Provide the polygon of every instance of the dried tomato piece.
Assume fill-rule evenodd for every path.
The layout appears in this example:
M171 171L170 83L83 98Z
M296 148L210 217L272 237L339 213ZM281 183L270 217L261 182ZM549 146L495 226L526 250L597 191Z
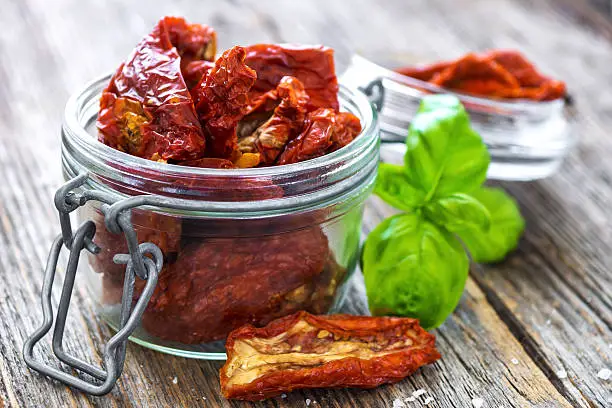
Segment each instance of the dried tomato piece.
M256 79L256 73L245 64L246 50L239 45L224 52L220 58L215 62L215 66L203 77L200 83L191 91L195 101L199 118L206 133L207 143L207 157L224 158L230 158L237 145L237 136L236 131L238 122L246 114L249 101L248 94Z
M427 66L417 67L407 67L396 69L398 73L431 83L438 86L455 91L493 98L514 99L527 99L539 101L553 100L564 97L566 93L565 83L540 74L535 68L523 55L516 51L508 50L493 50L480 55L471 53L453 62L449 61L436 63Z
M498 96L502 97L541 100L552 100L564 97L566 93L566 87L564 83L541 74L537 70L521 53L511 50L494 50L487 53L487 56L510 72L516 78L520 84L521 88L521 92L503 92Z
M343 112L336 112L331 109L324 109L322 108L308 114L304 124L303 131L295 138L289 142L277 161L279 165L294 163L325 155L327 153L335 150L349 143L358 135L361 130L361 126L358 118L349 113Z
M301 82L293 77L284 77L275 90L281 101L274 110L273 115L250 134L239 139L238 146L242 153L259 153L261 157L261 163L268 165L273 164L289 140L294 138L301 131L306 114L306 109L309 99Z
M184 18L168 16L164 18L163 21L168 31L170 41L176 48L181 58L181 68L186 67L190 62L203 60L208 61L213 61L215 57L217 40L215 32L213 28L205 25L187 23Z
M309 112L318 108L331 108L335 110L339 109L338 96L338 83L335 71L333 49L321 46L258 44L246 47L247 52L246 63L257 72L257 80L250 94L252 100L271 90L275 89L283 77L292 76L300 80L303 84L310 99L308 106Z
M433 77L430 82L435 85L451 89L459 90L477 94L486 94L487 90L481 90L478 85L484 83L494 83L506 88L517 88L520 86L517 80L511 74L498 64L483 57L470 53L460 59Z
M249 136L259 127L271 117L281 100L277 93L277 89L273 89L253 99L251 99L245 115L240 121L238 125L237 132L239 139Z
M407 76L424 81L431 81L433 77L448 68L453 62L445 61L443 62L438 62L433 64L422 66L417 66L411 67L411 66L399 68L395 71L401 74Z
M351 143L357 135L361 132L362 128L360 120L353 114L345 112L336 113L334 132L331 139L332 145L328 151L329 152L337 150Z
M182 68L182 73L185 81L189 89L191 89L197 85L207 73L211 71L214 66L214 62L203 60L199 60L195 61L191 61Z
M211 47L214 49L214 32L208 27L197 25L188 25L183 19L165 18L160 21L153 31L142 40L113 76L100 101L100 110L97 123L100 141L112 147L130 154L153 160L187 160L197 158L204 151L205 139L196 115L192 99L181 73L181 59L177 46L190 57L195 57L200 52L206 54ZM207 37L203 34L194 35L202 31L213 37ZM183 33L183 29L189 30L189 36Z
M416 371L420 367L435 361L441 357L435 346L435 336L423 330L415 319L407 318L356 316L344 315L314 316L303 311L274 321L264 328L256 328L249 325L239 328L230 334L226 343L227 361L220 371L221 388L223 395L227 398L255 401L268 398L300 388L343 387L371 388L386 383L397 382Z
M322 108L308 114L302 133L288 143L285 149L277 161L281 165L295 163L324 155L327 149L331 147L335 120L335 110Z
M503 67L512 75L514 76L522 87L538 87L547 79L538 73L535 68L523 55L516 51L504 50L494 50L486 53L485 56Z
M225 338L230 331L247 323L263 325L275 318L289 314L304 307L300 302L302 288L323 271L329 252L327 238L320 228L312 227L304 230L266 237L216 238L193 240L183 248L176 261L159 277L158 286L143 317L143 326L152 334L164 339L190 343L201 343Z

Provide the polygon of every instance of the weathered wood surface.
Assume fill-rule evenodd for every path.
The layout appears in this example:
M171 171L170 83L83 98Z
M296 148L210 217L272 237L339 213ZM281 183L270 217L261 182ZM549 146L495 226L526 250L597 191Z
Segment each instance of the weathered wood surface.
M433 397L432 407L471 406L472 398L484 398L485 407L612 406L611 382L596 377L600 369L612 367L612 217L609 212L612 201L612 140L607 131L612 128L612 70L612 24L581 0L433 0L276 2L272 1L191 2L133 1L82 2L75 0L0 0L0 199L0 405L20 407L231 406L250 405L225 401L219 396L218 364L171 357L130 344L123 377L109 397L89 397L47 380L27 370L19 354L25 338L40 322L38 297L47 249L59 228L50 198L61 181L58 132L67 96L86 81L115 67L160 15L173 13L216 26L223 46L268 41L321 42L337 48L340 66L354 50L412 60L456 56L464 52L492 47L516 47L524 50L545 71L566 79L578 102L580 144L557 175L541 182L502 184L518 199L529 226L517 252L501 265L475 266L464 297L456 313L436 332L444 359L398 384L368 391L347 390L298 392L263 403L259 406L305 406L308 399L323 407L390 407L421 387L429 393L407 406L422 406L427 395ZM70 314L67 349L99 363L98 351L111 333L94 315L92 299L77 281L78 292ZM365 232L391 211L377 199L371 199L366 212ZM365 312L362 284L358 276L353 285L348 311ZM566 370L567 379L557 373Z

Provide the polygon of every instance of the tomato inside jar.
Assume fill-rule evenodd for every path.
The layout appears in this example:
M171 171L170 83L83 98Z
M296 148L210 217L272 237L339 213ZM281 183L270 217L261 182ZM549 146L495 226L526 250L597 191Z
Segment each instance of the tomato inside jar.
M113 75L98 79L73 96L67 104L62 139L63 170L67 180L87 170L90 176L83 188L109 195L119 201L142 195L161 197L160 205L132 208L130 218L139 243L150 242L159 248L164 256L156 288L131 339L157 350L197 358L224 359L223 342L231 331L248 323L260 327L277 318L303 310L317 315L338 311L357 263L364 202L373 187L377 168L379 137L373 108L362 94L339 85L329 70L313 77L307 63L310 58L333 65L333 52L326 47L269 45L230 48L214 60L215 35L212 30L173 19L161 21ZM126 265L114 263L115 255L129 253L124 235L109 232L102 204L93 201L78 210L79 218L96 223L95 241L101 252L89 255L88 285L100 304L99 314L114 328L119 328ZM149 55L159 55L174 82L154 98L132 75L136 66L152 85L157 79L143 68L137 53L145 47ZM146 281L136 276L133 303L139 299ZM260 72L265 65L283 63L276 71Z

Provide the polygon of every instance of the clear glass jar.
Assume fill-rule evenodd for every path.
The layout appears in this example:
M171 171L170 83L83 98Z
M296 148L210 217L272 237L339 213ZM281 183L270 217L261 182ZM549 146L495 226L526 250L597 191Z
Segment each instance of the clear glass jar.
M110 77L105 77L90 83L67 102L62 133L62 162L65 179L71 179L84 170L90 173L85 188L112 194L116 201L143 193L198 202L198 210L187 211L169 207L147 207L132 209L132 220L139 242L153 242L164 252L164 263L155 292L132 339L141 345L172 354L202 359L224 359L223 340L231 329L247 323L262 325L275 318L301 310L324 313L336 310L344 299L346 284L357 264L364 202L373 187L379 156L379 137L375 110L361 93L341 86L339 97L342 109L351 112L360 118L364 130L350 145L325 156L295 164L265 168L223 170L196 168L158 163L129 155L113 149L97 141L95 125L99 96ZM78 210L80 220L92 219L98 228L93 240L103 249L98 255L89 255L88 285L100 306L99 312L111 326L118 328L124 266L113 263L113 254L128 252L123 236L110 233L104 226L104 218L99 205L88 205ZM136 278L135 298L145 283Z
M556 170L575 142L573 127L573 111L570 105L563 99L544 102L496 100L452 92L420 80L402 75L374 63L363 57L355 55L341 79L346 85L361 89L366 93L379 112L379 121L383 145L381 153L383 161L402 163L405 148L403 144L412 118L416 113L423 97L430 94L450 93L458 97L465 107L470 116L473 127L480 133L488 147L491 157L491 162L487 176L492 179L509 180L532 180L549 176Z

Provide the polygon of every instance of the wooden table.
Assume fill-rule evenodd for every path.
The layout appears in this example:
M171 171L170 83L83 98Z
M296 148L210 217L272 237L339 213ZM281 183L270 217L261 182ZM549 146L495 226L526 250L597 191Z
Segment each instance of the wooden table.
M383 407L397 405L419 388L428 391L415 402L405 402L406 406L422 406L429 395L431 407L470 407L474 398L483 398L485 407L578 407L612 406L612 382L596 376L601 369L612 368L612 206L612 68L612 23L589 7L587 0L470 0L318 1L285 2L264 0L248 2L149 1L145 2L56 0L0 0L0 366L0 405L19 407L247 406L220 398L218 375L220 363L189 360L163 355L130 343L124 372L113 392L106 397L90 397L48 380L26 369L20 354L25 337L41 322L39 299L43 267L52 238L60 231L52 202L53 191L61 184L59 131L65 99L85 81L113 69L160 16L173 13L212 25L218 30L222 49L234 44L262 42L321 42L336 48L340 67L354 51L393 55L412 60L454 57L471 50L499 47L521 48L544 71L565 79L578 103L580 143L556 176L538 182L502 184L518 199L528 226L518 250L500 265L473 267L462 302L452 317L435 333L444 359L397 384L370 390L305 391L263 402L260 406ZM99 364L98 350L112 332L93 313L94 304L81 284L70 312L67 348ZM390 210L373 197L367 206L365 231L372 229ZM365 312L362 280L358 276L353 283L349 311Z

